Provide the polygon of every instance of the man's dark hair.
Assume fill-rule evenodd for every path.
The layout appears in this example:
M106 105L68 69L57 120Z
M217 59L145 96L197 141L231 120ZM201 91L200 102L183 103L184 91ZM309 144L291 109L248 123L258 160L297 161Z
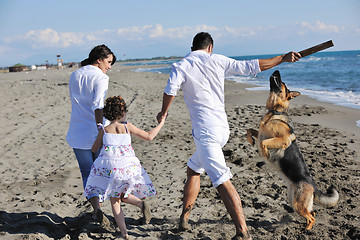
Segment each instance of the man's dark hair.
M201 50L206 48L211 45L213 45L213 40L210 34L206 32L201 32L197 34L196 35L193 39L192 47L191 49L192 51Z

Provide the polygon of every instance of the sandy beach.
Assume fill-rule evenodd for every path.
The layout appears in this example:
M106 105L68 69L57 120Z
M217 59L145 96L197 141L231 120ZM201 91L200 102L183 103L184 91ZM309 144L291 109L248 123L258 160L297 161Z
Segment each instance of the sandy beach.
M112 216L110 202L104 202L102 210L115 225L110 229L104 229L91 218L91 206L84 199L80 173L74 153L65 140L71 112L68 85L70 75L75 69L50 70L0 74L1 108L0 148L2 152L0 162L1 177L0 194L0 239L116 239L119 235ZM320 102L305 96L300 96L291 101L290 112L299 146L312 175L320 190L325 191L331 184L339 191L340 201L335 207L328 209L315 205L316 221L312 231L305 232L306 221L294 212L287 200L285 183L271 169L259 155L257 149L246 142L246 128L256 128L265 110L268 91L248 91L248 85L227 81L225 86L226 96L226 109L231 131L229 141L223 150L233 175L232 182L240 194L248 226L253 239L317 239L360 239L360 136L360 127L355 126L360 117L360 110ZM158 136L151 143L133 138L133 146L137 156L155 185L158 195L149 199L153 217L149 225L140 225L141 213L133 206L123 205L127 225L131 239L231 239L235 234L234 225L209 177L203 174L200 193L190 219L192 230L180 233L177 229L181 211L183 186L186 178L186 162L195 149L191 134L191 123L181 90L171 106L168 119ZM156 124L156 115L161 108L162 96L168 75L145 72L135 72L130 70L139 67L123 66L117 62L108 73L110 80L107 96L121 95L129 105L128 121L147 131ZM267 70L269 77L273 70Z

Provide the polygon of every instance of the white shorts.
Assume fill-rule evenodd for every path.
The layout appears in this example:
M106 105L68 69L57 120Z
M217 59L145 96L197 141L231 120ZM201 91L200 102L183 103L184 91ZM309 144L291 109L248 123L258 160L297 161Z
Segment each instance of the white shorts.
M188 160L187 166L194 171L201 174L205 171L210 178L215 188L232 178L232 175L230 171L230 168L226 166L224 155L222 151L222 147L227 143L229 136L229 129L226 127L213 127L208 129L204 128L197 128L192 130L192 134L196 145L196 150L192 157Z

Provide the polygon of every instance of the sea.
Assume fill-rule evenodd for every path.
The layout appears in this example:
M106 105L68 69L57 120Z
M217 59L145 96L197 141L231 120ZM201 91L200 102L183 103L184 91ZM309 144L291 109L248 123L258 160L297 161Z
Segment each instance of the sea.
M269 90L269 78L274 70L279 70L282 78L290 90L300 91L303 94L321 101L357 109L360 109L360 50L355 51L339 51L319 52L306 57L302 58L297 62L293 63L284 63L266 71L259 73L255 76L241 76L237 75L229 76L225 79L232 81L257 85L247 90ZM123 64L126 65L139 65L143 66L133 71L143 71L170 74L171 64L180 60L152 60L150 61L141 61ZM277 55L230 56L229 57L239 60L262 59L270 58ZM360 128L360 119L357 124Z

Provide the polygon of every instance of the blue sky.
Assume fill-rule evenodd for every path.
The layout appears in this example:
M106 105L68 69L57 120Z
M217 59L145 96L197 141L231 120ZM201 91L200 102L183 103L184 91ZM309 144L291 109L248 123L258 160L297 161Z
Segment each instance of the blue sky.
M214 52L230 56L286 53L291 50L298 51L325 41L332 39L335 45L330 51L353 50L360 50L360 0L303 0L299 1L283 0L276 1L262 0L210 0L206 1L188 0L175 1L167 0L133 0L129 1L117 0L96 1L88 0L0 0L0 66L5 67L19 63L28 64L44 64L47 59L51 63L56 63L56 55L60 54L65 62L80 61L87 57L90 50L98 44L107 44L119 59L140 58L149 58L161 56L183 56L190 51L192 38L197 32L204 31L210 32L214 39Z

